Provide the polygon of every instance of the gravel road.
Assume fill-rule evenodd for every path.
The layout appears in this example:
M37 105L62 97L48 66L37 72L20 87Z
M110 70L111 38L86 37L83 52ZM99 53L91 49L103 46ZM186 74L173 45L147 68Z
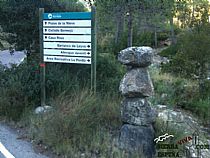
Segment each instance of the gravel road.
M48 157L35 152L32 147L32 146L29 142L19 139L17 133L13 130L11 129L7 126L0 122L0 158L36 158L48 158ZM1 152L6 150L2 149L5 147L7 151L13 155L15 157L9 156L3 156L6 155L4 151L4 154ZM1 146L3 145L4 147Z

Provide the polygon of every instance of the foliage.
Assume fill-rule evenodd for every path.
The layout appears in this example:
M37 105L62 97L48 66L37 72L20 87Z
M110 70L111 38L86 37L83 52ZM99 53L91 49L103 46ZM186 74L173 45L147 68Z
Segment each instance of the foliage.
M142 32L139 36L138 34L134 35L134 39L133 44L135 46L150 46L150 47L154 46L154 34L148 31L149 32Z
M163 73L153 68L151 71L151 75L153 80L155 92L155 94L151 100L154 105L160 104L167 105L171 106L175 108L180 108L191 111L194 115L198 116L202 121L204 123L209 123L209 119L210 115L209 111L210 109L209 90L209 81L206 81L205 85L208 85L206 88L207 93L204 95L203 93L203 98L200 97L199 90L199 83L196 81L191 80L173 76L171 74Z
M208 66L210 58L210 49L209 45L210 39L210 34L209 30L210 26L209 24L205 24L205 25L198 26L191 30L187 31L180 35L179 40L178 38L177 46L170 48L163 53L161 54L165 54L171 57L171 61L167 64L163 66L163 70L166 72L170 72L172 73L186 78L197 79L199 80L200 92L201 97L203 93L207 93L204 90L205 85L204 84L207 77L208 71Z
M36 53L28 57L27 61L19 66L11 69L2 70L0 80L0 85L1 87L0 92L1 100L0 98L1 115L3 115L14 120L18 120L26 109L29 110L34 107L39 106L40 102L40 75L39 58ZM81 90L81 86L82 87L90 88L90 76L91 69L90 65L66 64L46 63L46 89L47 103L52 98L54 98L60 94L65 91L67 94L71 94L75 90ZM109 93L113 95L118 94L119 83L124 73L124 69L116 60L112 55L105 54L98 57L97 68L97 94L102 95Z
M117 94L119 90L118 89L120 81L122 78L125 72L125 71L122 66L116 59L114 56L107 53L103 53L105 54L101 54L98 58L97 69L97 88L98 92L102 94L106 94L108 92L113 94Z
M155 95L152 99L153 104L158 104L169 105L175 107L183 107L190 106L194 99L199 97L198 92L198 86L196 82L194 81L189 80L181 78L182 77L175 77L170 74L165 73L161 73L161 72L155 69L154 68L151 72L152 79L154 84Z
M208 19L209 3L209 1L207 0L198 0L200 1L192 0L180 0L176 2L176 9L177 13L176 15L177 19L181 22L181 27L184 28L192 28L197 25L199 24L203 24L207 23Z
M193 102L192 101L192 106L187 108L189 110L193 111L193 113L195 113L200 119L201 117L201 121L205 124L203 125L209 125L210 123L210 99L209 97L205 99L199 99L195 100L195 98Z
M30 50L34 49L37 50L39 49L38 45L39 41L39 25L38 8L44 8L45 12L62 11L84 11L84 6L83 6L76 0L71 0L70 2L62 0L64 1L60 2L58 1L44 0L26 0L28 1L23 0L19 0L17 1L13 0L10 0L6 1L1 1L0 4L0 12L1 10L0 19L0 24L3 29L4 32L12 33L11 36L8 36L7 41L11 44L15 44L17 49L23 50L24 49Z
M165 49L158 54L161 56L166 57L170 59L174 56L175 56L178 50L176 49L178 49L178 45L176 44L174 45L172 45ZM167 66L166 64L165 66ZM164 66L163 68L165 68Z
M107 136L108 131L115 131L119 127L121 123L120 118L120 112L119 108L120 98L107 94L102 97L98 96L94 96L89 90L85 89L81 91L74 91L69 95L64 93L60 95L52 101L53 108L54 110L50 112L43 115L35 115L31 117L30 124L30 129L31 137L37 141L43 141L49 146L54 149L58 153L64 155L68 157L76 157L71 154L76 154L83 153L88 157L88 154L99 154L97 155L105 154L108 156L110 148L113 148L112 144L113 142L111 137Z
M111 34L113 44L110 46L108 42L106 47L114 47L112 48L118 47L117 51L127 47L127 43L128 37L130 32L134 32L131 38L133 39L133 45L147 45L149 46L154 45L154 39L155 41L154 32L157 31L161 32L171 28L166 27L169 13L174 2L169 5L168 1L163 2L158 0L158 1L154 0L150 1L140 1L136 0L130 1L125 0L121 1L117 0L118 1L114 1L96 0L97 11L98 31L98 35L99 41L103 41L104 37ZM130 30L129 23L132 23L132 31ZM116 52L116 49L113 50ZM144 36L146 39L145 41Z
M7 69L1 72L0 85L1 89L0 90L0 114L5 116L5 114L9 118L14 120L18 120L25 109L27 107L32 107L40 102L39 95L40 95L39 70L38 64L36 64L37 60L32 60L34 61L30 61L31 65L27 65L26 63L23 64L18 67L15 66L11 69Z

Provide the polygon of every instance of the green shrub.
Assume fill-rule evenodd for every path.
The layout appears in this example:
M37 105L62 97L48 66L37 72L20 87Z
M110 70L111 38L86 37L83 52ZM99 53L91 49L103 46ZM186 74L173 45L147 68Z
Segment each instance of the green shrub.
M151 72L151 76L153 81L155 93L155 95L152 99L153 104L163 104L173 106L178 106L183 107L190 106L192 101L196 98L200 97L199 96L199 91L197 83L194 81L189 80L178 77L175 77L170 74L164 73L162 73L158 70L154 68Z
M47 63L46 68L46 90L48 100L49 98L57 96L64 91L71 93L72 88L73 89L80 89L80 87L82 87L86 85L90 85L90 73L91 69L90 65L69 64L54 63Z
M52 101L53 107L54 110L46 114L42 115L32 116L30 123L30 129L31 137L36 139L36 141L41 141L45 142L48 146L52 147L56 152L69 156L71 155L72 150L78 153L83 152L95 150L98 148L106 148L109 146L103 147L108 140L111 141L111 139L103 135L107 133L106 131L114 131L121 125L120 116L120 111L119 107L121 99L115 96L108 95L101 97L92 95L90 91L84 89L81 91L75 91L70 94L72 95L67 95L64 93L59 96Z
M169 32L158 32L157 35L157 40L160 41L164 41L168 39L169 37Z
M1 86L0 93L0 115L6 116L10 119L15 120L19 120L23 111L24 111L26 107L33 107L39 103L40 101L40 88L39 67L35 60L29 64L26 63L22 64L18 67L14 67L1 72L0 83L0 88Z
M192 112L201 119L204 124L210 124L210 99L208 98L204 99L194 99L192 103L191 101L191 106L188 107L189 110L194 111Z
M30 109L40 105L40 74L39 59L38 54L34 54L28 58L27 63L26 62L17 67L13 67L12 69L7 69L6 71L2 71L0 78L0 87L1 85L0 94L1 98L0 103L0 115L5 115L14 120L18 120L21 116L22 112L26 109L30 110ZM91 71L91 66L89 65L72 64L50 63L46 63L46 91L47 103L51 100L49 99L56 97L64 91L68 94L71 94L73 90L79 90L83 87L90 87ZM99 55L97 65L97 93L102 95L106 95L107 93L118 94L118 90L119 84L121 79L124 74L124 70L121 64L117 61L113 55Z
M179 46L175 45L172 45L170 46L159 53L160 56L171 58L173 56L177 53L177 47Z
M190 111L201 119L203 123L209 123L210 113L209 87L208 86L209 82L208 79L205 83L205 90L203 91L207 94L201 96L199 92L199 86L197 81L189 80L178 77L175 77L170 74L164 73L159 72L158 70L153 68L150 72L151 72L151 78L152 76L155 91L155 95L153 96L151 100L153 104L161 104L178 107Z
M134 46L153 46L154 44L154 37L153 33L148 31L149 32L143 32L139 34L141 35L139 35L135 33L132 35L134 35L133 40L134 38L133 45Z
M125 73L125 70L121 64L115 59L113 55L107 54L103 54L98 57L97 70L97 91L103 94L110 93L117 94L119 91L119 85L122 78Z
M206 98L209 98L210 100L210 80L205 80L204 83L204 87L202 96Z

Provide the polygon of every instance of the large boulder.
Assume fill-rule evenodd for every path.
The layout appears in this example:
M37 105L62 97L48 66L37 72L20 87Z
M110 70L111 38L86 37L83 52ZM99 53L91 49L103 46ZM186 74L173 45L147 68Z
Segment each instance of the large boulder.
M146 100L148 99L134 98L127 98L123 100L121 107L121 117L123 122L126 123L134 125L145 126L150 126L155 121L156 115L155 111L151 108L150 103Z
M151 65L153 56L153 52L152 48L143 46L144 47L130 47L123 50L118 54L118 59L122 64L134 67L149 67L147 66Z
M127 124L125 124L121 127L119 141L120 148L121 148L127 151L138 151L140 155L142 153L144 157L149 158L153 158L155 154L154 139L154 131L152 127L153 126L148 127L140 126L135 126Z
M153 95L154 91L153 84L152 84L150 76L147 69L145 68L136 68L127 72L121 81L119 89L123 96L124 95L126 97L148 97L152 95Z

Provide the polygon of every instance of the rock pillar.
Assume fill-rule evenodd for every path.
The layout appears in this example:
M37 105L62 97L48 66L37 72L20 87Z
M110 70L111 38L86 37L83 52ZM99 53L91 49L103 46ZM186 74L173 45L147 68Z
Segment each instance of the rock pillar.
M123 123L123 125L120 130L119 143L120 147L128 151L142 152L138 154L143 154L145 158L150 158L154 157L155 153L154 136L154 132L153 125L155 118L155 113L151 107L150 102L146 99L154 93L153 85L150 78L147 68L152 62L152 48L148 47L131 47L121 51L118 55L118 60L124 65L128 66L128 70L121 81L119 91L120 89L121 94L125 97L121 104L121 116Z

